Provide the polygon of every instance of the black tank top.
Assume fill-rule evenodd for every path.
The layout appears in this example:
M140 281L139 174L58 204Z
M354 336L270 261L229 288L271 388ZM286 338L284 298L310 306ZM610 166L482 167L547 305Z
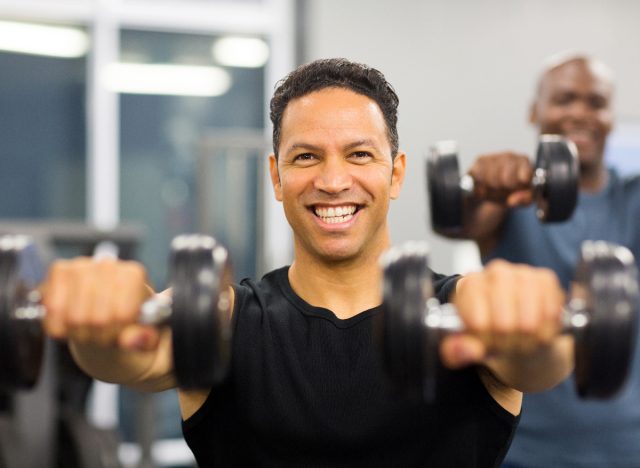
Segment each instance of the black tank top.
M382 308L371 309L343 321L329 310L311 306L294 293L288 280L288 267L268 273L261 281L244 280L235 289L233 356L230 378L222 385L213 389L203 406L183 424L183 433L201 468L217 466L322 467L497 467L508 449L517 420L490 397L474 368L457 371L439 370L437 399L430 404L403 397L392 391L383 370L381 357L372 339L372 319ZM456 277L435 276L435 290L443 303L455 286Z

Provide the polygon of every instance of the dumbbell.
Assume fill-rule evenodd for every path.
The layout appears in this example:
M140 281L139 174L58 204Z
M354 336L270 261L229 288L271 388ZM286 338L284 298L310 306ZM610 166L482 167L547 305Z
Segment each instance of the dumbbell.
M628 375L636 339L639 301L638 274L632 253L624 247L600 241L585 241L581 247L581 257L576 271L570 299L563 310L561 332L574 336L575 366L575 386L580 398L611 398L621 389ZM424 243L412 242L392 248L381 259L383 274L383 313L376 317L375 334L389 377L395 387L408 394L432 400L436 394L440 366L439 347L442 338L449 334L464 331L464 326L453 304L441 304L433 295L431 272L428 266L428 246Z
M169 280L172 291L172 299L157 295L142 304L139 319L140 324L171 328L174 370L178 384L185 388L209 388L223 381L228 371L231 353L230 299L229 287L233 279L231 263L227 250L213 238L203 235L192 234L178 236L172 241L169 259ZM0 236L0 387L9 390L32 388L37 381L42 361L45 335L42 321L46 313L32 272L40 262L36 246L29 237L21 235Z
M538 219L543 222L561 222L571 217L577 203L579 172L577 149L573 142L559 135L541 135L539 139L533 176L531 181ZM426 165L427 179L427 188L430 204L432 227L438 232L456 232L463 228L464 198L472 195L474 191L474 181L469 174L460 177L457 153L457 144L453 141L441 141L432 146Z

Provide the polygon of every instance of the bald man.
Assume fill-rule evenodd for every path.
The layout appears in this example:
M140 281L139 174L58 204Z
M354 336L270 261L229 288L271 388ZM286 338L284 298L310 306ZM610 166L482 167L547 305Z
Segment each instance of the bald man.
M568 288L576 265L580 244L586 239L601 239L628 246L640 260L640 177L623 178L605 165L604 156L606 141L613 124L612 98L613 94L613 74L605 64L587 55L566 53L549 58L538 81L535 97L529 110L529 120L541 134L561 134L573 141L578 149L580 171L578 204L572 217L564 223L542 224L536 217L530 185L532 169L529 156L511 152L488 154L478 157L469 171L485 196L471 200L466 209L466 223L460 237L476 240L484 263L496 258L550 268L557 273L564 288ZM640 467L640 357L636 355L631 375L626 387L616 400L601 402L577 400L571 378L549 391L525 395L520 424L506 459L506 467Z

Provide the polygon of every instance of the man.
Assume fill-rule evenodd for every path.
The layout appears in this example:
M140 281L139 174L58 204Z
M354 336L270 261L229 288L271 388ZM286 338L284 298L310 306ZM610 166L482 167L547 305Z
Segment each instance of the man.
M554 269L564 288L568 288L576 265L579 245L586 239L601 239L628 246L638 260L640 255L640 179L636 177L625 179L606 167L604 160L605 143L613 124L612 98L613 92L612 74L603 63L586 55L560 54L550 59L539 79L536 96L530 110L530 120L541 133L562 134L574 142L578 151L580 172L578 205L568 222L544 225L536 219L530 186L532 168L527 156L508 152L484 155L478 158L469 170L478 192L467 206L466 223L463 236L477 241L484 263L497 258ZM578 400L570 378L549 392L525 395L520 425L506 459L508 467L640 467L640 359L636 352L634 364L626 389L614 400L601 402Z
M391 246L387 221L388 204L399 195L405 172L406 155L398 149L396 94L379 71L342 59L318 60L297 69L279 83L271 103L274 153L269 157L271 178L276 198L281 201L294 234L294 260L291 266L272 271L259 281L246 280L233 288L234 333L230 378L220 387L192 391L178 389L185 438L201 466L495 466L505 454L520 410L522 391L548 388L565 378L574 366L570 339L557 334L564 293L551 271L497 261L483 271L464 278L436 276L435 287L439 300L453 299L469 332L445 338L440 349L444 364L438 400L431 404L393 394L383 373L382 360L372 340L372 319L383 312L379 256ZM141 302L150 295L142 266L132 263L80 259L58 263L50 271L44 301L47 307L46 328L52 336L69 339L76 361L93 377L146 390L160 390L175 387L168 334L134 324Z

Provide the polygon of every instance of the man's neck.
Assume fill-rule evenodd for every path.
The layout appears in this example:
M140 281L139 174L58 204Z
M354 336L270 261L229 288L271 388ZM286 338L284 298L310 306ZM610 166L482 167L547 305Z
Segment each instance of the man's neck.
M605 188L608 182L608 172L604 166L599 166L595 167L580 167L580 189L585 192L592 193L598 192Z
M289 270L289 280L294 291L309 304L331 310L338 318L345 319L352 317L364 311L380 305L382 301L382 273L377 259L384 249L380 251L366 256L362 255L355 259L339 262L330 262L307 257L307 253L297 252L295 260Z

